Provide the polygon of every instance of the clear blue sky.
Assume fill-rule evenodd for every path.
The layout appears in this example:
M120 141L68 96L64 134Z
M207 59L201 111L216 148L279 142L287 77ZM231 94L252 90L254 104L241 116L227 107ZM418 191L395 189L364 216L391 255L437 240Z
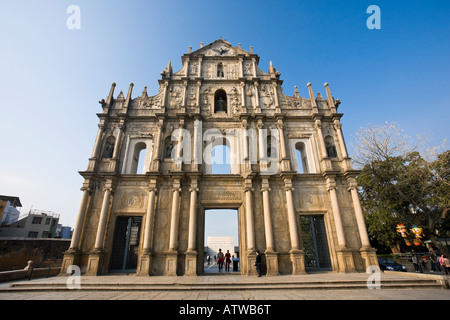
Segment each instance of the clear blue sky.
M86 169L96 135L98 119L95 114L101 111L98 101L107 97L112 81L117 83L116 94L122 90L126 93L130 82L135 83L133 97L139 96L146 85L151 95L157 92L160 73L170 59L176 72L181 66L181 55L187 53L189 45L196 51L202 42L206 45L221 37L235 46L239 43L247 50L251 45L259 56L261 69L267 72L270 60L281 74L285 94L292 95L296 84L302 96L308 96L306 83L311 82L315 93L319 91L325 97L324 82L329 82L332 94L342 101L338 111L345 113L342 122L347 145L351 146L354 135L361 126L395 121L411 136L420 133L430 136L430 144L439 145L449 134L450 84L450 1L194 1L121 1L5 0L0 2L0 102L1 126L0 194L19 196L26 212L30 207L60 212L62 224L74 225L81 195L82 178L77 172ZM381 8L381 30L370 30L366 27L367 7L374 4ZM69 30L66 26L68 5L78 5L81 10L81 30Z

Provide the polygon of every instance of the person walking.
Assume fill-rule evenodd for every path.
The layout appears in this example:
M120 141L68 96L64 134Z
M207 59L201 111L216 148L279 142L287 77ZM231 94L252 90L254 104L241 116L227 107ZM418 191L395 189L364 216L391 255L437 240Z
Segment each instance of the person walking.
M261 277L261 264L262 266L260 251L258 251L260 250L256 251L257 257L256 255L256 260L254 265L255 265L258 275L258 277Z
M431 272L441 271L440 267L440 263L439 265L438 260L436 254L432 251L430 254Z
M217 262L219 269L219 271L222 271L223 267L224 259L224 254L220 248L217 256Z
M230 271L231 257L231 255L228 249L227 252L225 255L225 271Z
M412 262L414 266L415 270L415 272L420 272L418 261L417 257L414 254L411 259Z
M440 258L440 263L446 273L446 275L449 275L450 273L450 260L447 258L442 254Z

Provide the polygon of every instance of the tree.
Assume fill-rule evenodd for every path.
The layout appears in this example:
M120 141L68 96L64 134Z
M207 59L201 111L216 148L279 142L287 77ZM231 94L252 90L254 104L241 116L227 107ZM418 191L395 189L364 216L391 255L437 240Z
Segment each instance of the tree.
M450 187L449 181L450 173L450 151L445 151L437 155L436 148L424 152L426 159L419 153L420 139L413 145L410 140L395 124L386 124L382 127L376 126L361 129L358 134L356 163L363 168L357 179L358 183L362 188L360 196L370 234L393 249L400 240L395 230L396 223L404 223L421 226L425 234L442 253L449 254L447 248L438 241L438 236L445 236L449 233Z

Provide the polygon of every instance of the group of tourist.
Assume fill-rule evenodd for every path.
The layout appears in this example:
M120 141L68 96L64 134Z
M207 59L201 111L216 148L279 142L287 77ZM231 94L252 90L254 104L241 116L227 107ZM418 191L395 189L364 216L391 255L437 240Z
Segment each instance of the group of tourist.
M433 252L431 252L429 258L431 266L430 267L430 271L433 272L441 271L441 267L444 271L448 276L450 273L450 260L443 255L443 253L438 259L438 256ZM427 263L427 259L424 255L421 262L414 254L411 259L415 269L415 272L420 272L419 262L422 266L422 267L426 269Z

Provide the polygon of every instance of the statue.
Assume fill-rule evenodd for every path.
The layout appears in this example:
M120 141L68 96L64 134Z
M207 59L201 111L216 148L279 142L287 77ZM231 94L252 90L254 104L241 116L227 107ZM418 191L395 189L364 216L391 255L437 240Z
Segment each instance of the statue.
M218 101L217 102L217 107L216 111L226 111L224 99L223 101L222 97L219 97Z
M112 158L113 154L114 147L114 143L113 141L109 141L106 146L103 154L103 158Z
M327 141L327 146L326 148L327 152L327 156L333 158L333 157L337 157L337 152L335 147L332 143L328 142Z
M172 158L173 143L172 145L172 143L168 145L166 149L165 156L165 158Z

